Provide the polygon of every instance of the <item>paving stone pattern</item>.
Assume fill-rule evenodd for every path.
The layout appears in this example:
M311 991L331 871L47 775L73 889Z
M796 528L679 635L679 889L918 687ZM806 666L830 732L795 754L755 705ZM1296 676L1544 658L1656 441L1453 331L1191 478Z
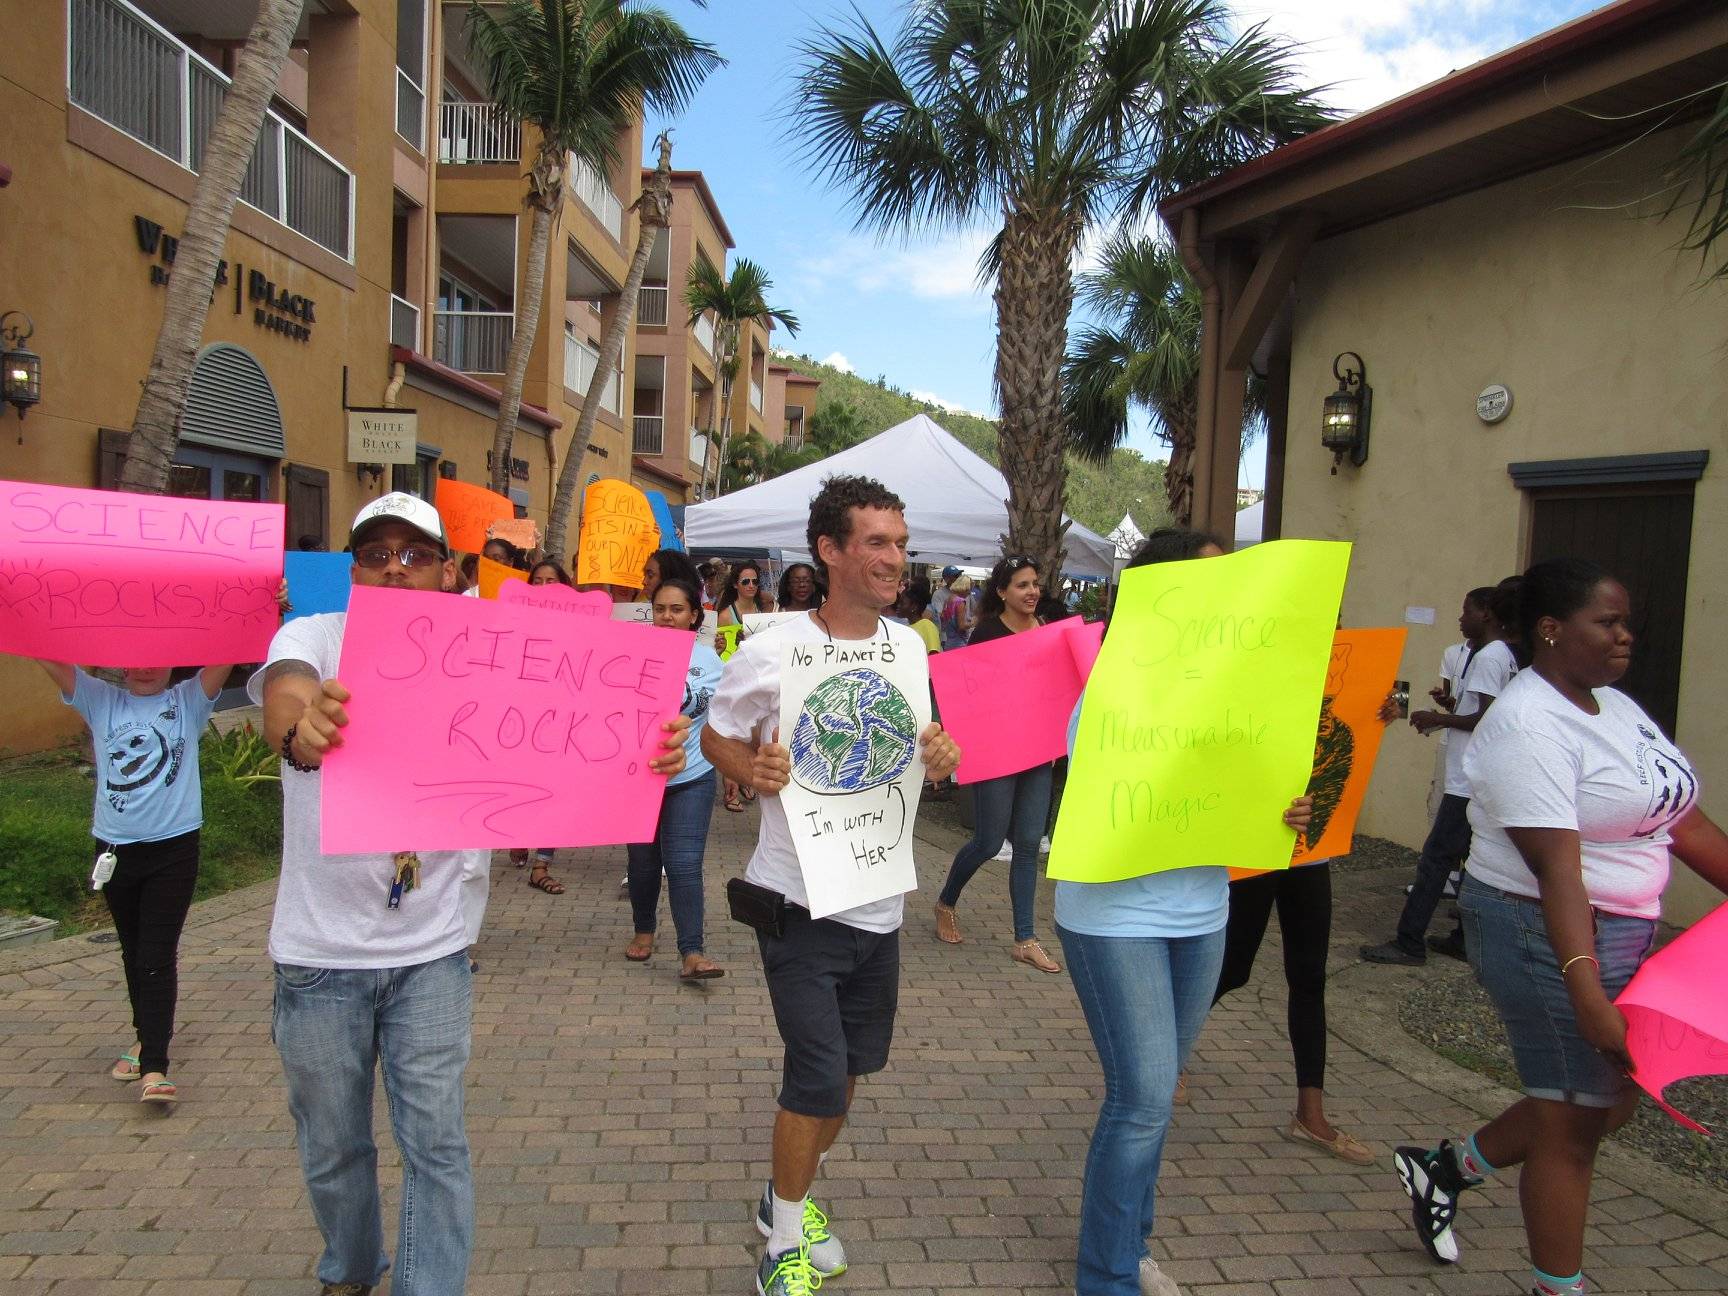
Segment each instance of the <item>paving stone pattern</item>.
M699 988L679 984L669 919L652 962L640 967L620 957L630 930L621 848L559 854L564 897L541 895L499 854L480 959L467 1105L478 1195L477 1245L469 1289L476 1296L546 1296L568 1293L747 1293L759 1244L750 1216L765 1176L780 1048L749 933L724 918L721 884L749 855L757 815L717 809L708 862L709 951L730 973ZM78 938L0 958L0 1290L8 1296L308 1296L319 1240L310 1220L269 1030L270 978L264 951L271 886L200 905L182 943L182 994L174 1073L186 1096L172 1117L153 1116L105 1073L130 1035L117 949ZM1101 1087L1089 1040L1069 981L1010 962L1005 865L991 864L973 881L960 912L968 943L953 949L933 939L928 905L959 837L942 809L920 822L921 892L909 901L899 1026L890 1069L862 1085L852 1122L817 1185L853 1261L833 1293L1069 1293L1081 1166ZM1253 984L1214 1013L1193 1064L1191 1105L1179 1111L1166 1153L1153 1253L1195 1296L1518 1293L1526 1275L1514 1185L1498 1183L1469 1201L1461 1229L1464 1263L1444 1269L1430 1263L1409 1234L1403 1197L1388 1164L1360 1170L1281 1140L1292 1097L1275 933ZM1602 1293L1728 1290L1728 1198L1709 1197L1699 1225L1609 1177L1598 1183L1587 1267ZM1334 1117L1382 1149L1472 1127L1465 1108L1335 1039L1329 1082ZM1374 888L1341 880L1336 952L1389 925L1392 879ZM379 1097L380 1150L392 1210L397 1164ZM1042 884L1040 929L1055 945Z

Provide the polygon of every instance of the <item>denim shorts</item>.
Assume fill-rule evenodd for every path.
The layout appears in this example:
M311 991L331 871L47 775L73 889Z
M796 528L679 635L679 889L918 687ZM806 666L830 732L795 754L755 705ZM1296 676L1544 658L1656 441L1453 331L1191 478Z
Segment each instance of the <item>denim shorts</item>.
M1633 1082L1582 1037L1538 901L1499 890L1467 874L1458 900L1469 961L1494 1003L1507 1032L1524 1092L1530 1097L1598 1108L1614 1107ZM1602 987L1612 1000L1624 988L1650 951L1655 936L1655 921L1597 911L1595 915L1595 950Z

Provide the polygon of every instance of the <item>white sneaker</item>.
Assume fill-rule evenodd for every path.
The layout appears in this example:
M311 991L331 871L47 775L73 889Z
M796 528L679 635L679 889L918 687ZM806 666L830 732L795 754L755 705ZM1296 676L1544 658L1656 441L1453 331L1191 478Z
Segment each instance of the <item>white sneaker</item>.
M1011 861L1013 852L1011 843L1005 842L993 858L994 861L1003 862Z
M1052 842L1050 837L1048 835L1041 837L1040 848L1040 853L1046 855L1050 853L1052 849Z
M1162 1273L1157 1263L1150 1255L1142 1257L1139 1266L1139 1288L1142 1296L1182 1296L1181 1290L1174 1280Z

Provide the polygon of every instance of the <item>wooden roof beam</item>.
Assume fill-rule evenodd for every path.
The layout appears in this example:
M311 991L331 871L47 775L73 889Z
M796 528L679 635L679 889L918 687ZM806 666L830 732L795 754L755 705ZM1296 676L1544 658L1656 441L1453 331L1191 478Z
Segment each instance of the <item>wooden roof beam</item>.
M1321 213L1310 209L1286 213L1279 220L1273 234L1261 252L1237 302L1226 304L1226 314L1222 333L1223 369L1245 369L1276 313L1320 227Z

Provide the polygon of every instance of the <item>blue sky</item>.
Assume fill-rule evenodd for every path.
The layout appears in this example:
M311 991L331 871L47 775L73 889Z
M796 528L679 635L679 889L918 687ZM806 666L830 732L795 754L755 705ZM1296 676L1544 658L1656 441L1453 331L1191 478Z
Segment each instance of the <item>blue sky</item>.
M852 6L828 0L711 0L705 11L675 0L661 0L692 31L714 42L730 63L708 80L691 107L674 122L674 166L704 171L743 254L763 264L774 281L772 303L795 313L804 326L795 340L776 330L776 344L889 382L944 404L992 414L993 321L990 298L976 287L975 260L991 231L981 228L885 242L857 227L847 193L812 179L786 114L801 41L846 19ZM1370 107L1596 8L1592 0L1243 0L1235 8L1244 24L1259 22L1301 44L1313 83L1331 85L1330 99L1346 111ZM858 9L886 35L895 30L905 7L896 0L858 0ZM1128 444L1153 456L1162 453L1144 423L1135 428ZM1256 451L1243 468L1247 484L1262 486L1263 456ZM649 140L661 123L649 122Z

